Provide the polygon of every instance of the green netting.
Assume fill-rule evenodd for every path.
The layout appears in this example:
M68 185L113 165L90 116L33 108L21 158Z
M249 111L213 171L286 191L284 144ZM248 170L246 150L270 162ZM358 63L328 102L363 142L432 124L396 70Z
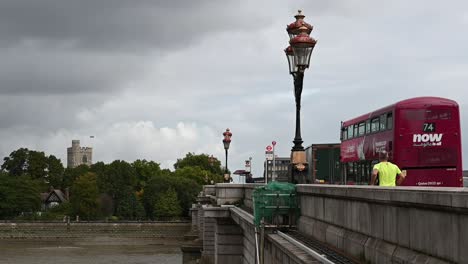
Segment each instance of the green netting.
M290 221L297 218L298 214L300 212L296 195L296 185L289 183L282 183L274 181L264 186L258 187L253 191L254 217L255 225L259 226L262 219L264 219L265 223L274 224L279 224L278 220L284 221L285 217Z

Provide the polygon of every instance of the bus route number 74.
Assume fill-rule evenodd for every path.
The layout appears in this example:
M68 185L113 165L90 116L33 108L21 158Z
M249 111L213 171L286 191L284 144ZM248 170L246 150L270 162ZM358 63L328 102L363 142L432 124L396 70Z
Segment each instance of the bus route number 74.
M424 123L423 126L423 131L426 132L435 132L435 123Z

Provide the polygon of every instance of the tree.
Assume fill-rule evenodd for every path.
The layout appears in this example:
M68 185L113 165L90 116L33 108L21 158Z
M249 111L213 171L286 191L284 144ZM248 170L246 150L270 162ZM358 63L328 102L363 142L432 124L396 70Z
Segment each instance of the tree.
M155 217L154 205L157 201L160 194L165 192L172 187L176 191L179 202L182 209L182 215L187 216L193 202L194 203L197 195L202 189L201 185L192 179L171 174L172 175L161 175L152 177L145 189L142 197L142 201L146 212L146 215L151 218Z
M44 152L39 152L30 150L28 154L29 154L29 156L27 162L27 166L26 173L32 177L32 179L43 179L46 183L48 174L47 169L48 171L48 159L45 155Z
M181 207L177 196L177 192L172 188L169 188L168 190L159 195L159 196L154 206L155 216L158 217L174 217L181 216L182 212L182 208Z
M91 172L95 173L98 177L101 175L105 174L106 169L107 165L104 162L100 161L101 162L97 162L91 165L90 169L90 173Z
M174 180L174 188L176 191L183 211L183 215L188 216L190 208L195 201L198 194L202 189L202 185L199 184L195 181L189 178L183 177L179 177L175 176L173 182Z
M97 218L100 212L99 195L98 189L96 181L96 174L89 172L77 178L73 184L71 191L71 196L70 201L73 214L81 216L83 218L88 220Z
M175 170L181 169L185 167L199 167L204 170L208 171L215 175L223 175L224 171L221 167L221 162L217 159L216 158L210 159L210 157L206 154L202 154L198 155L188 152L185 157L181 159L178 159L174 166Z
M133 190L129 189L123 197L121 197L120 201L116 209L116 216L117 216L124 219L140 219L145 216L144 215L144 209L141 203L137 198L136 194Z
M99 197L99 202L101 206L101 215L106 217L114 215L113 214L115 209L114 208L114 201L111 196L106 193L101 193Z
M140 190L144 188L151 177L162 174L161 173L161 169L159 164L153 161L148 161L144 159L142 160L137 160L135 161L131 164L133 168L135 168L137 179L137 189Z
M29 150L26 148L21 148L17 150L12 152L9 156L4 158L4 162L1 167L2 171L7 171L10 175L15 176L20 176L24 174L27 169L27 163L29 155Z
M0 172L0 217L5 218L15 217L22 213L32 213L39 210L41 205L40 190L38 181L30 179L31 178L25 175L16 177L12 177L4 172Z
M74 168L67 168L64 170L62 188L74 186L73 185L75 180L79 177L89 172L90 170L90 168L86 165L82 164L84 165L80 165Z
M21 148L12 152L9 156L4 158L4 162L1 167L2 170L8 172L9 175L17 177L25 175L29 175L33 179L38 179L47 184L57 187L61 187L62 183L62 177L64 170L61 160L52 155L47 156L42 152L26 149L28 148Z
M103 173L99 175L97 181L100 192L109 194L114 200L115 208L114 214L117 214L117 208L121 207L120 203L126 201L123 201L129 190L136 190L137 180L136 172L135 168L128 163L124 161L116 160L110 164L106 165Z
M178 169L174 172L174 175L178 177L185 177L193 180L199 184L200 185L206 185L212 183L210 182L218 183L223 181L222 175L218 174L218 175L214 174L210 171L202 169L201 167L196 166L194 167L185 167Z
M63 184L63 180L64 168L61 162L61 160L52 155L50 155L47 160L47 164L48 174L47 178L50 186L54 186L56 188L60 188L64 187Z
M160 176L155 176L151 178L146 186L142 195L142 200L144 208L145 208L146 216L150 218L150 219L154 219L155 213L155 208L154 206L157 201L159 195L169 189L173 185L173 181L172 177L167 177L159 175Z

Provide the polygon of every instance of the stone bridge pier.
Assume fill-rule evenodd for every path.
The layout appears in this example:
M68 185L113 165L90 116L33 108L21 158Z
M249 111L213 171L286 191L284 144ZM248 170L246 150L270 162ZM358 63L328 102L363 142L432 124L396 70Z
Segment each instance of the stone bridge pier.
M296 228L301 235L322 243L359 263L468 263L468 190L461 188L406 187L388 188L365 186L308 185L297 185L297 189L301 212ZM256 258L252 195L254 189L262 184L218 184L205 187L192 209L192 230L198 234L198 257L202 263L221 263L226 264L235 263L256 264ZM272 264L281 263L321 263L309 253L274 233L265 234L264 263Z

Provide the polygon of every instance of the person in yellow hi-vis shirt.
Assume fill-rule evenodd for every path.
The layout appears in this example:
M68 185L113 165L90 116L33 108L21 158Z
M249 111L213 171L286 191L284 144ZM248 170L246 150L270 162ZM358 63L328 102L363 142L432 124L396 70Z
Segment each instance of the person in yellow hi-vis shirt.
M406 170L401 171L398 166L388 161L388 153L385 151L381 151L379 154L379 158L380 162L373 167L373 171L371 181L371 185L375 185L376 180L378 175L379 181L379 186L393 186L400 185L404 180L406 176ZM397 176L399 177L397 182Z

